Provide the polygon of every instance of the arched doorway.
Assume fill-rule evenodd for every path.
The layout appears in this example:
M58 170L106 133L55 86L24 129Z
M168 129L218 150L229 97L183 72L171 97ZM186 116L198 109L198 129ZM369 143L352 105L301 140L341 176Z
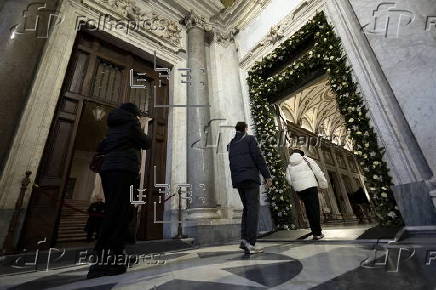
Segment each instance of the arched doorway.
M341 147L353 152L362 168L362 174L379 222L384 225L403 225L402 219L391 189L391 179L387 165L383 158L384 151L380 149L375 131L372 127L364 101L358 90L358 86L353 80L352 70L347 63L347 57L343 53L340 40L322 12L318 14L291 37L283 42L268 55L254 65L249 72L248 77L252 117L255 123L257 137L260 139L267 162L275 175L275 179L267 194L270 201L272 211L279 228L295 228L294 220L295 212L292 208L292 194L287 194L290 189L285 177L286 159L282 158L287 145L279 141L281 134L279 129L288 128L287 120L281 124L278 120L277 104L302 90L308 86L315 91L324 86L329 88L329 90L322 90L323 98L300 98L300 102L295 95L292 100L297 107L290 119L294 126L316 136L329 134L329 143L321 142L321 153L317 150L311 152L308 145L309 155L319 154L320 158L332 159L335 166L347 170L347 152L341 152ZM342 208L342 217L348 220L353 217L353 211L348 199L346 186L341 182L335 182L338 193L337 207ZM302 117L303 113L311 111L311 116ZM335 176L339 181L343 172L339 172ZM323 146L331 144L330 149L324 150ZM350 168L356 167L355 161L351 163ZM316 85L324 78L324 84ZM338 110L331 108L337 105ZM315 81L314 88L310 87ZM329 94L330 89L334 94ZM335 111L339 111L338 116Z
M324 224L343 224L368 223L369 219L359 220L354 209L358 208L357 199L351 198L359 188L364 188L362 170L353 155L353 142L348 133L344 119L339 110L336 101L336 97L330 88L328 81L328 76L324 75L315 79L296 91L276 102L277 108L277 121L284 130L281 134L284 142L282 151L291 148L298 148L302 150L319 164L329 182L329 188L319 192L320 206ZM294 207L299 220L305 219L304 208L294 201ZM282 154L285 164L288 155Z

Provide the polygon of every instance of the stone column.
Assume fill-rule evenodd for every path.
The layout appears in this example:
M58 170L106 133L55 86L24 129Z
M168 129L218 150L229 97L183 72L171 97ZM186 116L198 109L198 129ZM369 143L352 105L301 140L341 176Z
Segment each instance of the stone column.
M210 119L210 113L207 80L206 55L205 52L205 29L203 20L191 13L184 18L184 23L187 27L188 65L192 77L187 85L187 164L187 183L192 185L192 200L189 205L189 208L215 208L216 204L214 190L214 179L213 152L208 146L210 142L207 132Z

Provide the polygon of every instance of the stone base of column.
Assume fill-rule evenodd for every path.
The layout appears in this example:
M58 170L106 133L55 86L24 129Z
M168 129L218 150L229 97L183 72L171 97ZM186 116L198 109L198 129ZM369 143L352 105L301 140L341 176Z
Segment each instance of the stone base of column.
M421 181L412 183L399 185L395 185L392 187L395 199L397 203L406 226L423 226L436 225L436 213L433 201L432 192L434 189L429 181Z
M203 246L208 245L217 245L240 240L240 236L242 209L226 208L217 207L219 208L199 208L183 209L183 219L182 228L183 236L186 236L195 240L195 244ZM168 212L165 218L166 222L164 225L164 239L171 239L178 234L178 210L175 209Z
M219 219L222 217L222 213L220 208L189 208L191 209L186 209L185 214L186 212L186 221L194 220L213 219Z
M205 246L218 245L222 245L231 242L236 242L240 240L241 225L241 221L237 219L228 219L221 218L217 219L206 219L186 220L183 226L183 231L184 235L194 239L196 245Z
M430 195L432 199L434 208L436 209L436 190L432 190L431 192L430 190Z
M436 177L433 177L433 178L427 181L427 184L430 189L429 194L432 200L435 211L436 213Z
M413 241L413 243L425 242L429 242L429 241L433 243L436 238L436 226L434 225L430 225L428 226L406 226L398 232L395 238L395 241L398 242Z
M234 217L234 209L230 208L223 208L220 207L216 208L193 208L185 210L185 218L183 224L183 233L186 235L195 239L195 244L203 246L208 245L218 245L232 241L236 241L240 239L240 232L241 222L240 218Z

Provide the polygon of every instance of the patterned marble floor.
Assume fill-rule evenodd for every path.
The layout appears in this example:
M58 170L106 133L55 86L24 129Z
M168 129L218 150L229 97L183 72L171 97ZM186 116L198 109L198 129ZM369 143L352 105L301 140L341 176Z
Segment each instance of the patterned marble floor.
M160 258L166 264L156 264L138 263L121 276L103 277L90 280L85 279L88 267L83 265L61 269L0 277L0 289L7 289L157 289L162 290L170 289L185 290L192 289L205 290L268 289L369 289L374 290L409 289L436 290L436 252L434 262L426 266L430 246L413 248L413 254L409 251L400 251L400 256L390 253L386 261L382 247L371 244L311 243L258 243L265 248L265 253L249 256L245 256L236 244L217 247L211 247L166 254ZM399 256L400 264L394 264Z

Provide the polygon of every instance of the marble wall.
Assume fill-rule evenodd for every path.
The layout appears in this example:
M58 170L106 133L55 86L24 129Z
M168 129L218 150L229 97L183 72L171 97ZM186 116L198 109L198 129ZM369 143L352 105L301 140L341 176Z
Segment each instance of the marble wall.
M264 36L268 33L272 26L276 25L286 16L304 0L272 0L264 9L260 14L251 21L249 25L248 25L237 34L236 40L239 46L239 54L244 55L259 42L261 41Z
M409 0L386 1L362 0L350 0L352 5L370 45L374 52L407 120L432 171L436 172L436 148L435 135L436 119L434 115L436 111L436 6L434 0L423 0L417 1Z

